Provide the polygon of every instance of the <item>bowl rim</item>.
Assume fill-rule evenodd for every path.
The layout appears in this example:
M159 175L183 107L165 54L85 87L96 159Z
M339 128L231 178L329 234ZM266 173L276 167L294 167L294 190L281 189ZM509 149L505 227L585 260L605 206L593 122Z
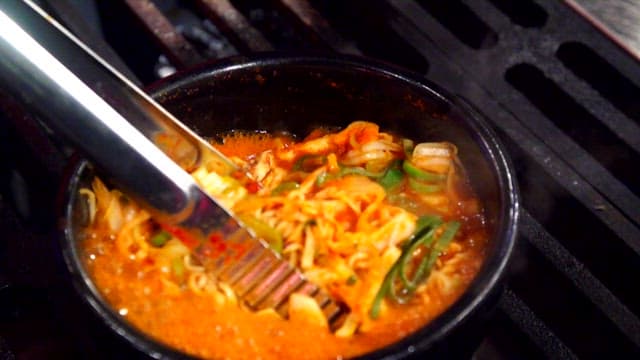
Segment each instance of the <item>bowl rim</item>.
M492 253L488 253L480 269L470 284L455 302L427 324L402 339L384 347L362 355L356 358L382 358L399 359L427 350L441 341L459 325L467 321L493 293L500 290L516 239L520 209L520 198L515 176L515 171L504 147L484 116L460 95L454 95L421 75L391 64L359 56L345 55L307 55L272 53L262 53L251 55L242 55L205 63L162 79L146 87L147 92L155 99L220 73L249 68L292 65L319 66L325 69L335 68L343 70L372 72L395 79L438 99L461 112L465 125L471 128L473 137L484 152L485 157L495 175L499 190L500 204ZM139 350L154 358L193 358L188 355L152 338L119 317L95 287L88 272L82 264L80 253L76 246L71 222L74 206L75 192L81 181L81 176L90 165L86 160L76 160L70 167L66 177L62 182L63 199L61 237L63 257L75 288L80 295L111 329Z

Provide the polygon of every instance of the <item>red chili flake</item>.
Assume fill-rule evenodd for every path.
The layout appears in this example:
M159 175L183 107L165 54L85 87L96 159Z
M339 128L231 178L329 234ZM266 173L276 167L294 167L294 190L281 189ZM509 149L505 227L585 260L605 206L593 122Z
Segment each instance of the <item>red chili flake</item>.
M209 238L210 243L214 246L214 248L218 253L223 252L227 250L227 246L224 240L220 234L221 233L215 233L211 234Z
M223 241L223 240L220 234L216 232L210 235L209 240L212 243L217 243Z
M259 184L257 182L253 181L250 181L246 186L247 191L250 193L254 194L258 192L260 188Z
M188 248L192 249L198 245L199 241L185 230L179 227L163 224L160 226L166 231L170 233L184 243Z
M128 251L131 253L137 253L140 249L139 245L138 245L134 243L128 247Z
M247 250L247 248L246 244L232 244L231 247L233 248L234 252L235 253L233 257L235 260L239 260L242 256L244 256Z
M231 176L237 180L243 180L245 177L245 173L242 171L244 170L238 169L240 170L236 170L231 173Z

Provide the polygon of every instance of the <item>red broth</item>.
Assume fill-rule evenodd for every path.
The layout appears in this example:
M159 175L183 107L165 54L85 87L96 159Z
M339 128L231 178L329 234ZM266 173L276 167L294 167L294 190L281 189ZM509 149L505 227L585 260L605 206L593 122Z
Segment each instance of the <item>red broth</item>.
M384 310L378 318L365 320L350 336L340 337L326 327L294 316L286 319L270 313L254 313L235 302L224 300L205 291L194 291L192 283L185 279L185 268L180 272L173 261L167 261L160 252L167 249L152 247L140 249L133 243L123 247L119 233L132 221L143 219L131 235L148 242L159 230L153 220L135 217L141 212L132 202L113 190L107 190L116 205L104 204L106 195L94 186L92 190L98 201L94 222L82 244L85 264L100 292L122 317L154 339L194 356L206 358L255 359L321 359L346 358L364 354L394 342L422 327L451 305L462 293L477 273L483 260L487 237L481 207L471 192L461 171L458 182L452 186L455 192L445 214L431 203L423 203L416 189L405 178L392 191L388 190L389 201L405 206L418 213L436 214L446 221L457 221L460 226L451 244L437 256L434 273L438 273L451 260L456 258L451 277L453 281L444 281L446 286L430 285L440 280L429 278L404 305L398 304L387 296L382 299ZM255 165L263 151L300 151L299 142L288 136L236 132L226 136L221 144L214 144L226 155L236 157L250 166ZM343 285L329 284L327 290L339 299L350 299L344 292L367 288L367 268L354 269L358 283ZM300 165L299 156L292 160L276 159L276 165L291 174ZM115 206L122 214L120 228L114 231L105 213L114 211ZM418 262L427 250L418 248L413 255ZM354 137L358 141L369 141L365 130ZM344 155L349 152L337 145L331 151ZM332 178L324 186L340 184L341 178ZM344 216L343 223L358 221L354 217ZM322 253L318 252L313 260L321 263ZM322 138L326 131L305 140ZM371 304L365 304L367 315ZM362 175L350 174L354 178Z

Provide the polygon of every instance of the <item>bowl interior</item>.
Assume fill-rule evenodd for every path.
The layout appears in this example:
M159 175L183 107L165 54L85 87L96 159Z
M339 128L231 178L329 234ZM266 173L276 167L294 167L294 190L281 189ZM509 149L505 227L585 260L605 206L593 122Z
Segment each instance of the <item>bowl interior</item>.
M452 307L430 324L400 343L378 351L374 355L400 355L427 348L440 339L457 324L464 321L497 285L513 245L517 213L517 195L509 165L494 135L478 114L456 98L414 75L380 65L348 58L269 57L265 58L230 60L164 80L150 89L153 97L186 124L202 136L214 137L221 132L240 129L249 130L286 131L303 136L319 126L342 127L355 120L366 120L378 123L383 131L389 131L418 141L448 141L455 144L475 190L484 205L491 239L484 266L468 290ZM93 307L108 317L112 327L131 331L130 327L119 320L94 288L79 259L78 236L84 223L83 207L76 194L79 187L86 185L91 176L86 164L76 168L68 189L69 198L67 216L70 220L65 239L69 268L78 275L78 285ZM165 351L135 330L128 337L136 346L144 350Z

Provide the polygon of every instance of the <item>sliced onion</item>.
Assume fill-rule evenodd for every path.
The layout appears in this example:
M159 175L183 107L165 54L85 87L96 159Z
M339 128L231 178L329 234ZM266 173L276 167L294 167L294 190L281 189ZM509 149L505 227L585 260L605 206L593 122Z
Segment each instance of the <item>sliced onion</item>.
M445 142L434 142L432 143L421 143L415 146L413 153L413 157L450 157L456 154L457 150L455 146L449 143Z
M378 151L382 150L387 151L401 151L402 147L398 144L393 142L379 140L377 141L373 141L362 145L361 150L365 152L374 151Z

